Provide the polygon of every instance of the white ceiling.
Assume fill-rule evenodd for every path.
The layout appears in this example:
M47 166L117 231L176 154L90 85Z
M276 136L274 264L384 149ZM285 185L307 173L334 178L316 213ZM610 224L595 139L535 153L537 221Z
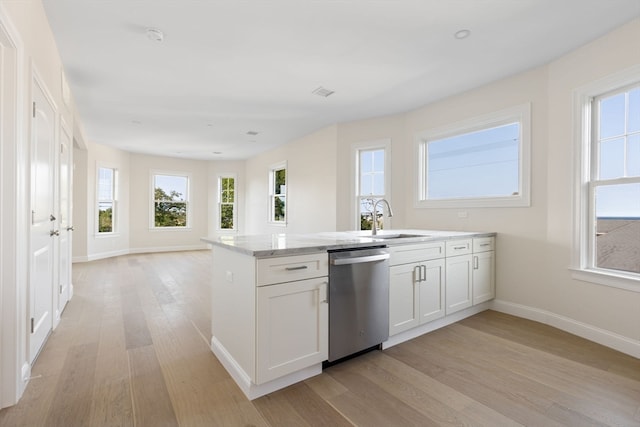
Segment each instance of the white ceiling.
M232 159L245 158L336 123L402 112L545 63L640 15L640 0L90 0L43 0L87 138L94 142L136 152L199 159ZM154 42L145 37L147 28L159 28L164 34L164 42ZM326 99L310 93L320 86L336 91ZM462 28L472 31L469 38L457 40L453 34Z

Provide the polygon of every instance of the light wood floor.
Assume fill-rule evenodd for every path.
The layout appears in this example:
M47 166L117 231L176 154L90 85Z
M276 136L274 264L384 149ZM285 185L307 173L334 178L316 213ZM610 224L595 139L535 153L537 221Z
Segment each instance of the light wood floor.
M537 323L489 311L382 352L373 352L325 370L321 375L251 402L246 399L209 349L209 251L135 255L74 265L75 295L34 366L33 376L21 401L16 406L0 411L0 426L271 426L420 426L437 425L500 426L520 425L535 426L640 426L640 360Z

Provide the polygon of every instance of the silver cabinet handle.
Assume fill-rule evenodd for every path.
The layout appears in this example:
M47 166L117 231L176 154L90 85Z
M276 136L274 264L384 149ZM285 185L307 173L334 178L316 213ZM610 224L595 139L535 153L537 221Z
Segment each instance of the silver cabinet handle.
M474 256L473 259L473 269L478 269L479 267L479 260L478 256Z
M421 271L422 275L421 279L422 281L426 281L426 265L421 265Z
M379 255L375 255L358 257L340 258L332 259L331 262L332 265L344 265L362 263L380 261L385 260L390 258L390 254L381 254Z
M300 266L292 267L286 267L285 269L286 271L290 271L303 270L308 268L308 266L304 265Z
M456 250L465 249L466 249L466 246L457 246L453 248Z
M482 247L490 246L490 243L483 243L479 245Z
M421 280L420 265L416 265L413 271L414 283L419 283Z

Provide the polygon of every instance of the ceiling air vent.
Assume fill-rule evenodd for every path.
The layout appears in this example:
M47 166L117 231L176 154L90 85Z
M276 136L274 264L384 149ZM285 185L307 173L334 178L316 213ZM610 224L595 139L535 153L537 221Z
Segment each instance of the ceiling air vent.
M333 94L335 92L334 91L327 89L321 86L311 92L313 93L313 94L324 97L327 97Z

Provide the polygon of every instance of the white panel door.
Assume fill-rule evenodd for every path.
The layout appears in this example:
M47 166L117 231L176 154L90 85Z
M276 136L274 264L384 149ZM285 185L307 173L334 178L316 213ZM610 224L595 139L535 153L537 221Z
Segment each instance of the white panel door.
M72 199L71 195L72 175L72 137L69 131L65 125L61 123L60 132L59 155L59 217L60 235L58 239L59 267L58 288L57 286L58 296L58 318L71 296L71 245L72 239L71 232L73 231L72 220Z
M58 222L54 216L54 194L55 160L54 150L55 136L55 110L35 78L33 84L33 95L30 151L31 155L31 207L30 252L29 305L30 326L29 349L29 359L32 364L50 333L53 323L53 286L54 240Z

